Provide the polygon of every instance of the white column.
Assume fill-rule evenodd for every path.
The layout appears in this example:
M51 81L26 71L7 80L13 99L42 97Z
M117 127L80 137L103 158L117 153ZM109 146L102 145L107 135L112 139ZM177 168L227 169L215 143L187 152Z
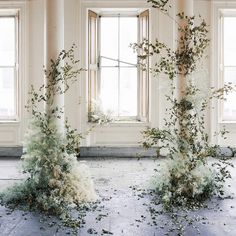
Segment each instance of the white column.
M46 69L50 69L51 62L50 61L51 59L55 60L58 56L60 52L64 49L64 0L45 0L45 13L46 11L45 18L45 57ZM54 106L58 106L60 108L64 108L64 94L60 95L56 95L54 99ZM64 115L62 114L60 121L56 121L56 125L57 125L60 132L63 132L64 128ZM63 86L62 83L61 86ZM47 106L46 109L48 109Z
M185 15L189 16L193 16L193 0L176 0L177 8L177 13L181 13L184 12L185 14Z
M190 17L194 15L193 10L193 0L176 0L176 14L180 13L184 13L185 15L190 16ZM184 95L186 88L186 77L183 75L179 75L179 76L178 80L177 78L178 98L180 98ZM179 26L177 27L184 27L186 24L186 20L184 20L178 19L178 22ZM177 33L177 37L179 40L182 35L182 33L178 32ZM179 45L176 46L179 47Z

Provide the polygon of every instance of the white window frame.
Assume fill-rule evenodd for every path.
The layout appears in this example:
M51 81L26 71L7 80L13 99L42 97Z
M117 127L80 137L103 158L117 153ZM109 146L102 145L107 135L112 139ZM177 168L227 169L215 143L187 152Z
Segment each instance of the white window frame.
M220 12L220 18L219 22L220 26L219 38L220 42L220 48L219 57L220 62L219 71L220 82L220 86L223 86L225 82L224 78L225 72L225 68L233 67L236 68L236 66L226 66L224 63L224 22L224 17L235 17L236 19L236 8L232 9L221 9ZM220 118L222 123L236 123L236 118L233 120L229 119L225 119L224 114L224 101L220 101Z
M129 64L131 63L121 61L119 53L118 54L118 60L114 60L118 62L118 66L105 66L101 66L101 57L105 58L107 57L102 56L100 51L101 47L101 17L119 17L117 18L124 17L138 17L136 13L130 12L132 13L120 12L115 13L113 12L106 12L104 13L98 14L98 83L100 86L101 82L101 68L104 67L110 67L114 68L116 67L118 70L118 91L119 89L120 79L120 69L123 67L119 65L122 63ZM139 95L137 87L137 114L136 116L114 116L115 121L137 121L138 119L138 111L139 103L140 99L138 99ZM139 85L139 75L138 68L137 71L137 86ZM118 51L120 50L119 47L119 39L120 29L118 29ZM132 68L136 67L137 68L138 66L138 59L137 57L137 62L136 64L131 66ZM119 91L118 92L118 102L119 104L120 97L120 91ZM98 87L98 95L100 98L100 87ZM120 109L119 105L118 106L118 113L120 113L119 109ZM137 21L137 30L138 28L138 19ZM137 37L138 39L138 34Z
M234 1L212 1L211 4L211 63L210 65L211 69L211 87L218 88L222 87L223 84L221 72L221 37L220 39L221 33L221 24L220 20L222 15L222 11L233 10L231 9L236 9L236 0ZM235 146L235 142L236 128L236 121L226 121L222 119L222 101L216 100L216 99L212 101L211 106L212 108L210 114L210 121L209 125L210 125L211 140L212 144L226 145L226 146L230 145ZM218 133L225 128L231 132L226 140L217 135L214 133Z
M146 88L142 88L141 83L142 85L141 76L141 69L138 68L137 73L137 116L126 116L128 117L122 116L114 117L116 122L148 122L149 120L149 82L149 75L148 71L146 77L147 81ZM150 11L146 9L140 8L133 10L133 8L127 8L124 10L119 10L119 11L115 8L109 8L108 10L91 8L87 10L94 12L98 15L98 19L101 17L99 16L110 17L118 17L116 16L125 17L137 17L137 23L138 33L137 38L140 39L140 27L138 17L141 13ZM96 69L93 68L94 71L96 71L98 80L96 84L97 88L95 91L88 91L88 94L94 94L95 100L99 98L100 90L100 84L101 78L100 71L101 73L100 66L100 36L100 19L98 21L97 30L97 56L98 60ZM88 103L89 105L88 110L91 111L91 98L88 98ZM149 22L146 28L149 40ZM90 89L95 87L88 82L88 88ZM147 64L149 68L149 61L148 59ZM138 57L137 59L137 65L138 63ZM142 90L145 89L145 91Z
M29 79L29 71L31 70L29 62L29 49L31 46L29 39L30 34L29 33L30 26L29 21L29 16L30 2L25 0L10 1L6 0L2 0L0 3L0 10L18 12L18 41L19 45L18 52L18 60L19 64L17 69L18 69L17 99L18 109L18 113L16 119L8 120L0 120L0 146L21 146L25 131L28 125L29 114L27 112L24 106L27 104L28 97Z
M0 68L13 68L14 70L14 84L15 102L14 100L15 108L15 115L13 116L7 117L9 116L0 116L0 122L5 122L18 121L19 117L19 10L17 9L0 9L0 17L13 17L15 20L15 61L14 66L1 66L0 64Z

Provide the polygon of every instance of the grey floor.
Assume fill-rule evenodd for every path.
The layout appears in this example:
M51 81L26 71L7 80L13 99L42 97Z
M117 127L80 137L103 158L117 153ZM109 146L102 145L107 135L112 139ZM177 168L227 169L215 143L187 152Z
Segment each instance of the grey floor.
M175 217L166 213L162 213L160 204L157 206L152 203L152 197L142 189L148 189L151 185L150 181L151 177L154 173L153 169L163 160L155 161L151 159L147 159L137 160L136 158L130 159L126 158L106 159L100 158L98 159L86 159L86 163L90 166L96 189L100 197L101 203L98 204L96 208L88 212L84 218L85 222L82 227L77 230L77 235L81 236L92 235L136 236L147 236L176 235L180 232L177 228L181 225L185 228L182 234L187 236L198 235L212 236L214 235L221 236L223 235L236 236L236 202L234 198L222 200L213 199L208 205L208 207L194 212L184 213L181 212ZM73 232L68 228L62 228L55 218L51 217L45 217L37 213L32 213L16 210L12 211L0 205L0 236L30 236L73 235ZM23 177L19 170L20 161L16 159L4 159L0 158L0 191L9 186ZM230 190L234 195L236 192L236 173L232 170L233 178ZM186 222L190 222L188 226Z

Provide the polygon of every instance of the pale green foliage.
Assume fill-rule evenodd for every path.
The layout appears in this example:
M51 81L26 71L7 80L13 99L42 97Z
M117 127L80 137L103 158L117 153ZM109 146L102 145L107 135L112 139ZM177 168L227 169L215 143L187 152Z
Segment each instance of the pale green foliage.
M163 203L166 207L196 204L206 199L214 193L223 196L223 188L225 179L230 178L230 174L226 168L231 163L224 160L213 165L218 167L214 168L207 164L207 157L215 155L217 147L210 144L205 124L205 116L211 100L215 98L220 99L224 98L224 94L229 93L236 88L229 83L222 88L216 90L212 89L210 93L202 97L202 92L196 85L193 74L197 69L202 58L209 43L207 26L205 21L200 18L200 23L195 25L195 16L189 17L182 13L176 15L178 21L172 18L178 26L179 36L178 43L178 47L175 51L157 40L153 44L146 40L139 44L133 44L133 49L138 52L142 52L139 59L155 56L157 60L154 67L149 70L156 76L163 74L167 75L170 80L171 86L171 93L165 96L170 105L166 110L166 117L164 120L164 128L149 128L143 132L144 137L143 146L147 148L153 146L157 146L158 155L162 149L166 151L168 159L166 168L161 168L155 182L157 191ZM185 91L181 91L182 95L176 98L177 90L175 82L183 78L186 82ZM166 5L168 1L151 1L154 7L160 9L164 14L169 15L166 9ZM140 67L147 69L144 64ZM179 22L183 23L181 28Z
M169 4L167 9L167 3L170 1L168 0L149 0L146 2L148 2L152 3L152 7L155 8L157 8L164 12L167 12L168 7L169 8L171 7Z
M76 158L81 136L76 130L71 128L67 120L65 123L65 134L59 132L56 120L60 120L63 114L63 110L54 104L54 97L59 94L64 94L69 88L69 81L75 81L78 75L82 69L75 69L78 62L74 60L74 46L68 51L62 51L56 60L51 62L51 69L45 72L47 79L47 85L43 85L37 92L32 86L30 93L30 98L28 102L27 109L31 113L32 117L24 142L23 170L27 177L25 181L10 188L0 195L1 202L5 204L19 205L23 204L30 208L37 209L50 214L63 215L67 215L69 208L74 205L78 205L90 201L94 201L96 197L88 168L84 165L78 163ZM39 103L45 103L47 107L46 111L39 111ZM60 86L64 83L64 87Z
M155 177L153 182L157 192L158 193L165 208L170 208L177 205L183 206L192 206L192 203L200 202L208 198L212 193L214 189L214 182L215 174L209 166L205 165L200 161L196 162L196 167L187 171L185 168L191 166L190 160L184 159L179 158L179 155L174 158L165 162L165 164L161 165L161 171L159 171Z
M110 111L106 113L102 110L101 106L101 102L99 101L93 100L92 102L90 111L88 113L88 121L92 123L95 123L101 125L108 124L112 122L113 120L112 115L112 111Z

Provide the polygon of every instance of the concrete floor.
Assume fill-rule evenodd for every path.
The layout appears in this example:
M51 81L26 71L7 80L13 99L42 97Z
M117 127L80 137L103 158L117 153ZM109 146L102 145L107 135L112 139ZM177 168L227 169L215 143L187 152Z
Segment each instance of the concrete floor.
M220 200L214 199L209 203L207 208L192 212L187 213L179 212L177 217L161 212L161 206L152 203L152 197L141 190L150 188L150 178L154 173L153 169L163 160L155 161L151 159L143 159L138 161L136 158L130 159L104 159L100 158L98 159L86 159L86 163L90 166L94 180L96 189L100 197L101 201L93 210L88 212L84 218L85 222L82 228L78 228L77 235L81 236L94 235L135 236L149 236L176 235L180 232L176 229L181 223L185 229L182 234L188 236L200 235L209 236L236 236L236 203L235 199L230 199ZM52 217L48 218L36 213L32 213L16 210L12 211L0 205L0 236L57 236L72 235L73 233L70 229L61 227L57 220ZM0 190L1 190L24 177L19 171L20 162L16 159L0 159ZM231 181L231 192L236 193L236 174L233 170L233 181ZM190 222L188 226L186 222Z

